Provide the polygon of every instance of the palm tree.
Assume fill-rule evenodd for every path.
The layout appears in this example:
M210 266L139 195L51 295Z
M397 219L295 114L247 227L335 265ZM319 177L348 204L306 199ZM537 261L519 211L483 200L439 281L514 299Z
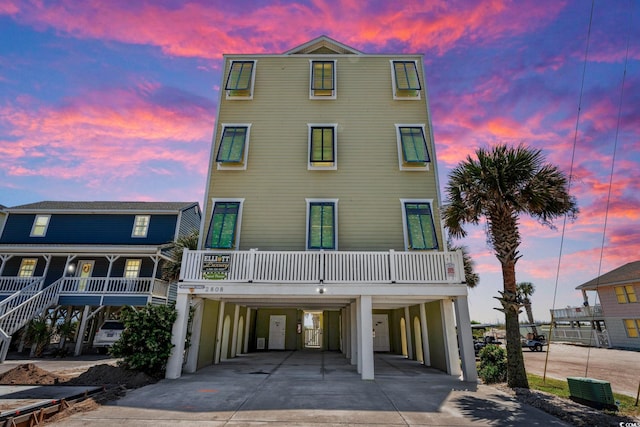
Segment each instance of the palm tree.
M531 302L530 298L535 290L535 286L530 282L521 282L516 285L518 298L522 303L524 307L530 324L533 331L534 335L538 335L537 329L535 325L531 306Z
M199 231L194 231L189 234L180 236L170 250L170 254L171 260L165 261L162 267L162 278L170 282L176 281L179 277L184 249L194 250L197 249L199 235Z
M465 281L466 285L470 288L475 288L479 283L479 275L475 271L475 262L471 257L466 246L462 246L454 245L450 239L447 239L447 245L450 251L455 251L460 250L462 254L463 260L463 264L465 276Z
M466 236L463 224L478 224L484 217L488 242L501 264L503 279L503 290L497 298L501 303L506 322L507 376L508 386L529 388L521 348L518 318L520 307L517 296L515 265L520 256L518 250L521 240L518 225L520 215L525 214L537 219L542 225L553 227L552 221L566 214L573 218L579 213L575 200L569 193L568 180L556 166L546 163L541 151L520 145L516 148L501 144L489 149L480 148L476 152L477 160L470 156L451 171L446 191L449 200L444 209L444 222L451 235L458 238Z

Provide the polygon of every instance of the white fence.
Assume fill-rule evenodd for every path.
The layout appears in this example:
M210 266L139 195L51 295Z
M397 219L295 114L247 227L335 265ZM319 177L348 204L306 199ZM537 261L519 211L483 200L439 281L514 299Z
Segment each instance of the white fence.
M184 250L180 277L181 281L204 281L203 272L208 269L207 260L218 259L212 269L223 276L223 280L230 282L290 283L442 283L462 283L465 279L461 252L397 252L392 250L383 252L319 251L260 251L256 250L242 251L198 251Z
M554 309L550 310L553 319L558 321L565 320L596 320L603 316L601 305L597 305L591 306L570 307L559 309Z

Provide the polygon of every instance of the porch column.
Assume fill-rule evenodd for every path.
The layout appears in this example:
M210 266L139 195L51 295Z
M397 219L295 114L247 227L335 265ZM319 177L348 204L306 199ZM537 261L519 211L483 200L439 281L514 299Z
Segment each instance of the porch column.
M374 380L374 374L373 342L372 305L372 297L369 295L362 295L357 299L358 313L358 336L359 368L358 370L361 374L361 379L366 380Z
M349 327L350 331L350 348L351 352L350 357L351 365L357 365L358 359L358 335L357 324L358 326L357 317L357 308L355 303L351 303L349 308L350 318L350 323Z
M346 358L350 358L350 332L349 325L350 315L349 308L348 306L342 309L342 333L343 337L342 338L343 346L342 351Z
M457 336L460 347L460 354L462 365L462 373L464 381L476 382L478 377L475 362L475 355L469 313L467 296L463 297L457 297L454 301L455 312L457 328Z
M445 354L447 366L447 372L453 376L460 376L461 374L459 363L458 350L456 339L456 332L454 315L453 310L453 305L450 299L447 299L440 300L440 302L443 330L443 335L445 343Z
M167 362L165 378L170 379L175 379L180 377L182 372L184 345L186 337L189 312L189 303L190 297L188 294L178 293L176 301L177 318L172 327L172 342L173 346Z
M184 372L191 373L195 372L197 368L197 363L202 325L202 319L204 307L204 300L200 298L192 298L190 303L189 310L190 311L192 306L194 310L191 326L191 334L189 346L186 352L187 359L183 369ZM187 327L189 327L188 320L187 321Z
M424 366L431 366L430 355L429 337L428 332L427 325L425 304L421 303L419 307L420 309L420 319L422 339L423 352Z
M232 332L231 355L232 358L236 356L237 354L238 323L239 319L240 306L236 303L235 307L233 324L231 334Z
M246 310L245 328L244 340L243 349L243 353L246 354L249 352L249 330L250 326L251 308L247 307Z
M220 300L219 306L218 321L216 334L215 339L214 364L219 364L221 356L221 344L223 328L225 302Z
M78 331L74 352L74 356L80 356L82 349L83 342L90 308L91 306L85 305L80 324Z
M405 327L407 347L407 358L412 361L414 357L413 352L412 326L412 324L409 311L409 307L405 305L404 309Z

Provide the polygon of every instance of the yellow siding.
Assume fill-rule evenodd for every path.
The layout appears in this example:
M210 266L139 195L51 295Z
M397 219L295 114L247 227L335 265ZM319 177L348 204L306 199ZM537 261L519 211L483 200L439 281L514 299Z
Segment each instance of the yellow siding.
M241 230L240 249L258 248L264 250L305 250L306 198L338 198L338 250L404 250L400 198L434 199L434 217L439 218L437 194L433 162L429 171L399 171L395 123L425 124L428 139L430 134L422 75L422 99L418 101L393 101L392 93L390 57L322 55L321 59L337 59L337 100L309 100L309 56L258 56L253 100L232 101L222 98L216 132L219 140L222 123L252 123L247 170L217 170L214 164L208 194L205 233L208 229L211 212L210 198L245 198ZM307 171L308 153L308 123L338 123L337 170ZM439 246L443 248L440 224L436 222ZM435 160L432 140L428 141L431 160ZM225 79L230 61L226 60ZM419 56L408 58L422 60Z

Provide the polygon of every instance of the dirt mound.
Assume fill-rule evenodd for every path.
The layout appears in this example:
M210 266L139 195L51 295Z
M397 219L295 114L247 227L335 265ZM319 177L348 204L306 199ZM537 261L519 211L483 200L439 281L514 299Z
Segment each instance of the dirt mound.
M120 385L129 389L140 387L157 382L156 379L144 373L125 369L121 367L104 364L91 367L87 371L76 377L70 379L63 384L68 385L86 385L97 386Z
M42 369L31 363L18 366L0 375L0 384L7 385L49 385L61 383L64 379L57 375Z

